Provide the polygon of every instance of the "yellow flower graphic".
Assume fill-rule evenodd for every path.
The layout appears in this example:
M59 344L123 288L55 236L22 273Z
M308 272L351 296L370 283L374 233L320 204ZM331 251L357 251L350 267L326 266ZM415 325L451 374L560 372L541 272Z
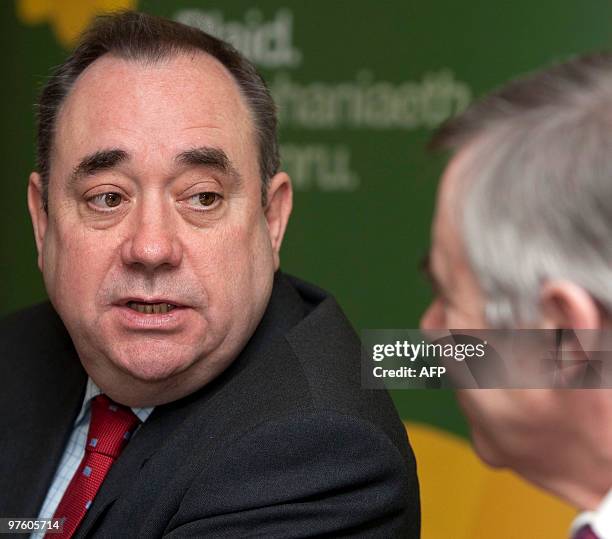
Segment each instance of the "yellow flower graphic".
M27 24L35 25L49 20L59 42L66 47L71 47L88 24L97 14L122 9L135 9L137 4L138 0L17 0L17 14L20 20Z

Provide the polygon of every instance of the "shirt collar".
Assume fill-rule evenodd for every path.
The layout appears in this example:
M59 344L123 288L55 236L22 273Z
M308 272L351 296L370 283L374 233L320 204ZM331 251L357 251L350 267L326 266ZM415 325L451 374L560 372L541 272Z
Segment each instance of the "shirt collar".
M588 524L589 524L598 537L603 538L612 538L612 488L603 499L598 507L593 511L586 511L579 514L573 522L571 528L571 536L573 537L579 529Z
M89 414L91 399L103 393L101 389L96 385L90 377L88 377L85 394L82 406L75 422L77 424L82 421ZM136 408L130 408L143 424L153 411L154 407Z

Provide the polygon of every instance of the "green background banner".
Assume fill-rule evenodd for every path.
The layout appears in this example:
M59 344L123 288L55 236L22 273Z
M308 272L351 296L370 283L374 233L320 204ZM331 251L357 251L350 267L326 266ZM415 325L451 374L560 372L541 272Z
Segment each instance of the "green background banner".
M428 155L424 148L433 128L478 96L518 74L583 51L608 48L611 36L612 6L607 0L556 0L497 2L442 0L373 2L365 0L253 1L57 0L15 0L0 2L3 82L0 86L3 123L0 148L4 171L0 213L0 315L45 298L25 202L27 178L34 164L33 102L51 66L61 63L79 31L96 12L119 7L132 7L199 26L233 42L251 58L269 83L280 107L283 166L294 179L295 208L282 252L282 268L334 292L357 329L415 327L432 294L418 268L428 248L430 223L437 181L444 164L442 158ZM468 431L450 392L396 391L393 396L403 419L463 438ZM424 519L446 487L424 490ZM476 537L481 531L473 523L455 527L454 537ZM425 523L424 537L443 537L441 528ZM420 465L421 482L428 482L428 469ZM548 537L549 527L537 537Z

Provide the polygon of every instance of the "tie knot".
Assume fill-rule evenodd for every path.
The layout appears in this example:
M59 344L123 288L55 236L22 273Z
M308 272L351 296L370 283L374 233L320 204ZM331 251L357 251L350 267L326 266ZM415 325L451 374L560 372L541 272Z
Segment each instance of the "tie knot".
M103 394L92 399L91 408L91 419L85 451L103 454L113 458L117 458L139 423L139 419L135 415L128 407L116 403Z

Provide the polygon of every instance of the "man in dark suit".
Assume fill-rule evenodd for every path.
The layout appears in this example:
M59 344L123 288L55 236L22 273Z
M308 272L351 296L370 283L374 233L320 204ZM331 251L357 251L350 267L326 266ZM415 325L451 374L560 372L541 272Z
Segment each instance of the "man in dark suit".
M0 328L3 376L0 475L0 513L4 516L63 518L63 537L312 537L316 536L419 537L418 489L414 461L401 424L385 391L362 391L359 380L359 341L337 304L322 291L280 273L279 250L291 209L291 181L279 168L274 105L266 87L249 62L228 45L194 28L131 12L99 19L45 86L39 102L38 170L29 177L28 200L42 272L51 302L8 317Z

